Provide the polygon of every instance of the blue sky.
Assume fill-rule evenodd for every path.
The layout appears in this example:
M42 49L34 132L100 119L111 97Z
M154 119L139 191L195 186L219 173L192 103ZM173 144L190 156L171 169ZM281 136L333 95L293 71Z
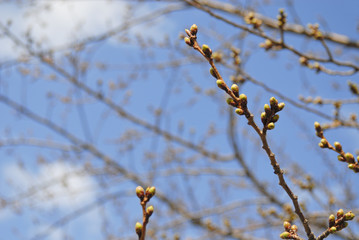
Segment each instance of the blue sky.
M208 73L209 65L203 61L191 62L188 57L200 55L185 45L178 36L194 23L199 26L198 41L210 45L213 51L223 48L218 40L228 37L233 45L242 48L242 59L247 51L250 55L243 69L259 81L297 101L299 96L321 96L328 99L353 98L345 83L350 79L358 84L358 74L348 77L331 76L308 69L299 65L297 57L287 51L267 52L257 46L265 40L252 36L238 40L238 30L210 17L205 13L193 9L178 11L122 32L105 41L89 44L84 52L77 52L62 47L73 42L80 42L88 37L99 35L133 17L151 15L151 11L167 7L166 3L140 3L135 6L133 15L126 15L127 1L34 1L33 4L2 3L0 11L2 25L12 19L11 31L22 39L27 30L31 29L34 42L44 41L39 49L55 48L60 50L54 54L56 62L73 74L73 69L67 57L72 54L83 64L89 63L89 71L79 78L93 89L102 93L135 117L148 122L165 130L220 154L227 155L232 152L227 134L228 112L223 93L216 88L215 81ZM6 239L32 239L60 219L86 206L90 209L62 226L57 226L42 239L64 239L64 233L70 234L74 239L105 239L103 233L104 227L121 239L134 239L133 225L141 218L140 208L134 195L136 184L118 175L104 175L104 164L88 152L59 151L58 146L68 148L72 146L68 139L1 104L2 117L0 121L3 142L32 140L30 144L7 145L0 149L1 163L0 196L13 204L0 211L0 230ZM218 181L213 175L191 176L165 173L180 168L196 169L209 168L231 171L242 171L235 161L217 162L204 158L176 143L169 142L140 126L120 117L117 113L76 88L62 76L53 77L56 72L33 58L30 62L0 69L0 92L17 103L21 103L40 116L49 119L83 141L93 144L120 164L156 187L172 199L177 199L190 209L195 211L216 206L216 201L209 201L208 197L215 188L228 198L222 204L257 198L258 194L249 188L233 192L235 183L247 185L248 181L236 175ZM355 176L345 168L345 164L336 161L336 153L318 148L313 128L314 121L325 122L322 118L287 104L274 131L269 132L269 140L281 166L288 170L288 178L296 175L296 169L291 166L295 162L302 169L331 184L338 196L343 196L343 186L335 183L338 175L349 183L355 181ZM302 24L319 22L324 31L330 31L346 35L353 39L358 39L359 1L295 1L294 6ZM280 190L267 158L258 146L258 138L242 118L238 117L236 129L240 148L250 167L255 169L259 179L268 183L284 202L289 199ZM245 83L240 90L248 96L249 107L258 121L263 106L274 95L253 84ZM327 132L328 140L341 142L346 151L355 152L358 148L358 130L339 129ZM245 6L251 5L261 14L275 18L279 8L286 7L287 1L274 1L270 4L260 1L239 1ZM24 51L5 39L0 39L0 62L10 62L23 56ZM299 50L325 53L321 45L307 39L288 34L285 39ZM153 204L156 210L151 223L158 228L168 220L164 217L168 208L155 198ZM176 228L171 228L172 233L181 232L183 238L201 236L201 229L188 227L188 221ZM308 193L294 187L301 199L308 200L308 206L316 210L320 208ZM358 50L343 49L343 54L338 58L352 61ZM357 104L342 107L343 116L358 112ZM222 75L227 82L233 71L219 65ZM119 197L110 198L103 204L95 205L105 196L119 193ZM165 65L176 59L183 61L176 69ZM52 145L52 148L36 147L34 140ZM330 106L322 106L318 110L331 114L334 109ZM162 107L162 117L160 122L153 112ZM220 183L233 181L226 190L222 189ZM207 135L213 127L217 128L212 137ZM105 69L96 67L100 61L106 65ZM292 12L288 11L288 21L293 22ZM220 223L221 219L213 215L212 221ZM337 169L333 178L329 174L333 168ZM325 193L317 191L318 197L326 197ZM28 71L31 74L21 74L17 70ZM338 49L337 45L328 43L329 47ZM188 189L193 191L193 196L187 196ZM279 231L270 233L276 238ZM332 85L340 85L339 91ZM90 172L85 164L92 166ZM147 46L141 49L140 42ZM164 66L158 70L156 64ZM153 46L147 47L153 41Z

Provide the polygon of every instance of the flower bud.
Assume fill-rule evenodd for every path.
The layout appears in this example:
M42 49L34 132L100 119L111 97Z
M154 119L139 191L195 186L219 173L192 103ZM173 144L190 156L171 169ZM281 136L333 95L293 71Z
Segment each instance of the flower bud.
M339 209L337 212L337 219L338 219L344 216L344 213L343 209Z
M189 37L185 37L184 40L186 44L192 47L193 45L193 43Z
M193 24L190 29L190 31L192 35L196 35L198 31L198 28L196 24Z
M355 168L355 164L348 164L348 168L352 170L356 169Z
M218 80L216 81L217 85L220 89L224 90L228 89L226 87L226 85L224 81L220 79L221 80Z
M204 54L208 57L211 57L212 53L212 51L208 45L204 44L202 46L202 50Z
M275 128L275 124L272 122L268 124L267 127L270 131L271 130Z
M283 226L286 231L289 231L291 227L291 225L288 221L284 221Z
M264 107L265 112L267 115L271 115L271 109L269 105L267 104L265 104Z
M340 143L338 142L334 142L334 146L336 151L339 152L343 151L342 150L342 147Z
M234 84L231 86L231 89L235 96L238 97L239 95L239 89L238 85Z
M138 197L139 198L142 200L144 197L145 193L143 187L139 186L137 187L136 188L136 194Z
M285 103L281 102L283 103L279 103L277 106L277 110L280 111L285 107Z
M149 218L153 213L154 209L152 205L148 207L147 206L146 213Z
M218 79L217 75L214 69L211 67L210 69L210 73L214 78Z
M331 227L335 225L335 216L332 214L331 214L328 219L328 223L329 227Z
M272 109L275 109L276 108L278 104L278 100L274 97L271 97L270 100L270 104Z
M185 31L189 38L190 37L192 36L192 35L190 31L191 30L185 29Z
M355 163L355 161L354 156L350 153L349 152L345 154L345 158L348 163Z
M349 221L353 219L354 219L355 215L355 214L350 211L348 212L344 215L344 217L345 221Z
M297 233L298 229L298 228L296 225L292 225L291 228L291 230L293 233Z
M314 124L316 132L317 131L318 132L322 131L322 130L321 126L319 122L315 122Z
M146 190L146 195L148 199L149 197L149 199L153 197L154 196L156 192L156 189L153 185L152 187L148 187Z
M283 239L290 239L291 235L289 232L283 232L280 234L280 238Z
M241 94L239 97L239 100L242 106L246 107L247 105L247 96L245 94Z
M264 125L267 119L267 116L265 112L262 112L261 115L261 120Z
M226 102L228 103L226 104L233 106L233 107L237 107L237 105L233 99L231 98L227 98Z
M329 230L330 233L335 233L337 230L337 228L335 227L331 227Z
M135 226L135 230L138 236L140 237L142 234L142 224L139 222L137 222Z
M321 148L327 148L328 146L328 141L324 138L322 138L320 142L321 143L323 147Z
M272 122L274 123L278 121L279 119L279 115L274 115L272 118Z
M239 108L238 108L235 110L236 114L240 115L244 115L244 113L243 109Z

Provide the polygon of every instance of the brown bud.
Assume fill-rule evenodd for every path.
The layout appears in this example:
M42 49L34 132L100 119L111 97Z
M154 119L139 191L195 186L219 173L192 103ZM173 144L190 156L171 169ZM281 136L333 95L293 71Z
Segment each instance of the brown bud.
M192 47L193 45L193 43L189 37L185 37L184 40L186 44Z
M274 123L278 121L279 119L279 114L278 116L277 114L273 116L271 121Z
M246 108L247 106L247 96L244 94L240 94L239 99L241 106L242 106Z
M210 73L214 78L218 79L218 77L214 69L211 67L210 69Z
M146 190L146 195L148 199L152 198L155 194L156 193L156 189L153 185L152 187L148 187Z
M228 103L226 104L233 106L233 107L237 107L237 105L233 99L231 98L227 98L226 102Z
M141 237L142 233L142 228L143 228L141 223L139 222L137 222L135 226L135 230L138 236Z
M245 114L244 113L243 109L239 108L238 108L235 110L236 114L241 115Z
M216 83L219 88L223 90L226 90L227 88L227 87L224 81L220 79L221 80L217 80Z
M208 45L204 44L202 46L202 50L204 54L208 57L211 57L212 53L212 51Z
M291 234L288 232L284 232L280 234L280 238L283 239L290 239L291 238Z
M234 84L231 86L232 93L233 92L236 97L239 97L239 89L238 85Z
M355 163L355 161L354 156L350 153L349 152L345 154L345 156L346 162L351 163Z
M275 124L272 122L268 124L267 127L270 131L271 130L275 128Z
M147 206L146 213L149 218L153 213L154 209L152 205L148 207Z
M343 209L339 209L337 212L337 217L338 219L344 216L344 213Z
M193 24L190 29L190 31L192 35L196 35L198 31L198 28L196 24Z
M138 197L139 198L142 200L144 197L145 193L143 187L139 186L137 187L136 188L136 194Z
M283 226L286 231L289 231L291 227L291 225L288 221L284 221Z
M331 227L335 225L335 217L333 214L329 216L328 221L329 227Z
M340 143L338 142L334 142L334 146L336 151L340 153L342 151L342 147Z

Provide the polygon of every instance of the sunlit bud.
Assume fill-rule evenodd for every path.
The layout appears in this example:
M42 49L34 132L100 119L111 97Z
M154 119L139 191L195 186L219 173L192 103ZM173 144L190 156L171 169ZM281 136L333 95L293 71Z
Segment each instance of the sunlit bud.
M247 96L244 94L240 94L239 99L240 102L242 106L247 106Z
M339 157L337 157L339 161L344 162L346 162L345 158L343 156L339 155L337 156Z
M262 112L261 115L261 120L263 124L265 123L267 116L265 112Z
M325 146L320 142L319 141L318 146L321 148L325 148Z
M202 46L202 50L207 57L211 57L212 53L212 51L208 45L204 44Z
M226 86L225 82L222 80L217 80L216 82L217 86L223 90L226 90L227 89Z
M349 81L348 80L348 85L350 89L351 92L356 95L359 95L359 90L358 85L353 82Z
M299 60L300 64L305 65L309 64L308 63L308 59L306 57L302 56L299 58Z
M281 102L283 103L279 103L277 106L278 111L280 111L285 107L285 103Z
M351 212L347 212L344 216L346 222L347 221L354 219L355 215L355 214L350 211Z
M153 213L154 209L152 205L148 207L147 206L146 213L149 218Z
M235 102L232 98L227 98L226 103L227 101L227 104L232 106L237 107L237 106Z
M149 199L154 196L156 192L156 189L153 185L152 187L148 187L146 190L146 195Z
M268 124L267 127L270 131L271 130L275 128L275 124L272 122Z
M328 147L328 141L324 138L322 138L320 142L323 146L324 148Z
M333 214L329 216L328 221L329 227L331 227L335 225L335 217Z
M343 209L339 209L337 212L337 217L338 219L344 216L344 213Z
M245 114L244 113L243 109L239 108L238 108L235 110L236 114L241 115Z
M190 29L191 34L196 35L198 30L198 28L196 24L193 24Z
M291 225L288 221L284 221L283 226L285 229L285 230L289 231L291 227Z
M334 142L334 145L337 152L341 152L342 151L342 147L340 143L338 142Z
M184 40L186 44L192 47L193 45L193 44L189 37L185 37Z
M298 227L296 225L292 225L291 228L291 229L295 234L298 230Z
M271 97L270 100L270 104L272 109L275 109L276 108L278 104L278 100L274 97Z
M239 95L239 89L238 85L234 84L231 86L231 89L234 94L234 95L238 97Z
M280 234L280 238L283 239L290 239L291 238L291 234L288 232L284 232Z
M352 170L356 169L355 168L355 164L351 164L353 163L349 164L348 163L348 168Z
M135 226L135 230L138 236L140 237L142 234L142 224L139 222L137 222Z
M354 156L350 153L349 152L345 154L345 158L348 163L355 163L355 161Z
M317 131L318 132L322 131L322 130L321 126L319 122L315 122L314 124L316 132Z
M335 227L331 227L329 230L330 233L335 233L337 230L337 228Z
M271 109L269 105L267 104L265 104L264 107L264 109L267 115L270 115L271 113Z
M210 69L210 73L213 77L217 79L218 78L214 69L211 67Z
M279 115L274 115L272 118L272 120L274 123L278 121L279 119Z
M144 197L145 193L143 187L139 186L137 187L136 188L136 194L138 197L139 198L142 200Z

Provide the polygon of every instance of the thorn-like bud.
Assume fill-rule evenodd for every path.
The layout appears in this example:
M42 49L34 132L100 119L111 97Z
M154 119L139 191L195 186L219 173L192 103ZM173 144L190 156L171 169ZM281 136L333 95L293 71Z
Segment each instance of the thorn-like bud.
M291 235L289 232L283 232L280 234L280 238L283 239L290 239Z
M239 99L241 106L242 106L246 108L247 106L247 96L244 94L240 94Z
M146 213L149 218L153 213L154 209L152 205L148 207L147 206Z
M331 214L328 219L328 222L329 228L334 226L335 224L335 216L332 214Z
M196 24L193 24L190 29L190 31L192 35L196 35L198 31L198 28Z
M240 115L244 115L244 113L243 109L239 108L235 108L237 109L235 110L236 114Z
M142 228L143 228L141 223L139 222L137 222L135 226L136 235L137 234L140 238L142 234Z
M232 92L233 92L236 97L239 97L239 88L237 84L233 84L231 87Z
M193 45L193 43L189 37L185 37L184 40L186 44L192 47Z
M219 88L223 90L226 90L227 88L227 87L224 81L220 79L221 80L217 80L216 83Z
M267 127L270 131L271 130L275 128L275 124L272 122L268 124Z
M214 78L218 79L218 77L214 69L211 67L210 69L210 73Z
M284 106L285 108L285 104L283 101L281 104L280 102L277 106L277 111L279 111L283 110Z
M212 51L208 45L204 44L202 46L202 50L206 56L210 58L212 54Z
M344 213L343 209L339 209L337 212L337 219L338 219L344 216Z
M148 187L146 190L146 195L148 199L152 198L155 194L156 193L156 189L153 185L152 187Z
M293 233L297 233L298 229L298 228L296 225L292 225L291 228L291 230Z
M233 106L233 107L237 107L237 105L233 99L231 98L227 98L226 102L228 103L226 104Z
M137 187L136 188L136 194L141 200L142 201L145 195L145 193L143 187L139 186Z
M279 119L279 114L278 116L277 114L273 116L271 121L274 123L278 121Z
M291 225L288 221L284 221L283 224L284 229L287 231L289 231L291 229Z
M349 211L350 212L347 212L344 216L345 221L349 221L353 219L354 219L355 215L353 212Z
M333 228L332 226L329 230L330 233L335 233L337 230L337 228L333 226Z
M348 163L355 163L355 159L353 155L352 154L348 152L348 153L345 154L345 158Z
M342 147L340 143L338 142L334 142L334 146L336 151L339 152L343 151L342 150Z

